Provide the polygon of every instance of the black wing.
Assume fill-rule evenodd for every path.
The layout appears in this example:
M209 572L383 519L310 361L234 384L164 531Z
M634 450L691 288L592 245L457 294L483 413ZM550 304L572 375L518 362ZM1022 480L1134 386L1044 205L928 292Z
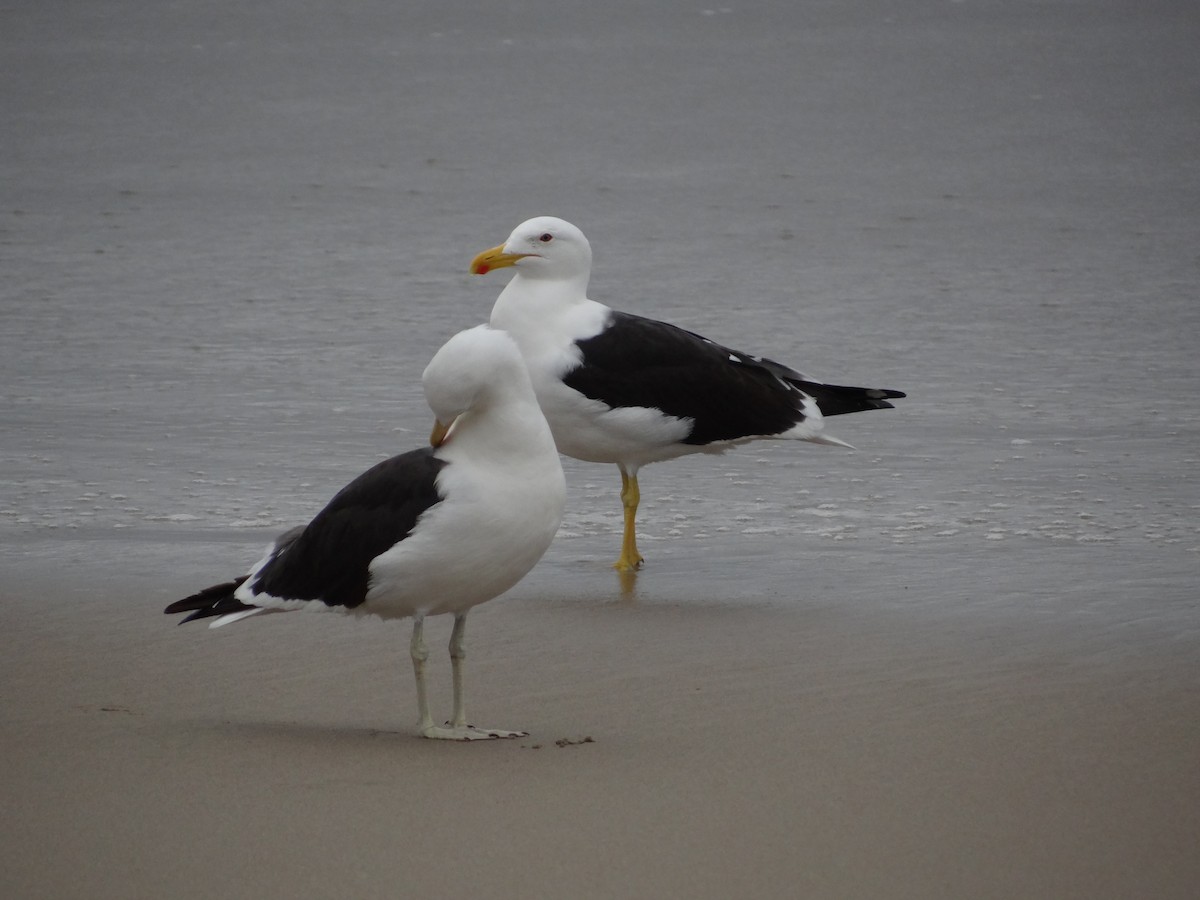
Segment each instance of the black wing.
M446 463L435 456L432 448L423 448L385 460L362 474L341 490L307 526L289 531L277 539L269 560L250 583L254 591L283 599L311 600L353 608L364 602L369 583L369 567L372 560L408 536L422 513L441 501L435 478ZM233 593L246 577L213 587L166 607L165 613L194 611L185 621L252 608L233 598Z
M446 463L434 456L433 448L423 448L380 462L343 488L315 518L289 542L278 545L272 557L253 580L252 590L285 599L319 600L331 606L356 607L364 601L369 584L370 561L409 536L421 514L442 500L436 489L436 476Z
M565 385L612 407L648 407L675 417L693 419L693 429L683 443L698 445L753 436L776 435L804 420L803 395L812 396L826 416L874 408L892 407L885 398L905 396L901 392L825 385L812 382L799 373L776 362L735 351L674 325L626 313L613 312L607 327L596 336L578 342L584 362L564 377Z

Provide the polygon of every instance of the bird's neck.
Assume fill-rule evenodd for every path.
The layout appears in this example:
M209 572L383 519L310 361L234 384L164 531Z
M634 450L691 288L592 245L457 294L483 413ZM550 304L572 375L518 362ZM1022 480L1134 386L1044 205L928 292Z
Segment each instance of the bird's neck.
M497 397L487 409L471 410L459 417L440 455L452 461L461 456L468 458L483 457L513 474L529 470L536 471L550 461L558 461L557 448L547 422L532 397Z
M587 275L577 278L530 278L518 272L498 297L491 314L491 325L515 336L549 330L557 330L564 318L572 318L578 314L580 307L591 304L586 295Z

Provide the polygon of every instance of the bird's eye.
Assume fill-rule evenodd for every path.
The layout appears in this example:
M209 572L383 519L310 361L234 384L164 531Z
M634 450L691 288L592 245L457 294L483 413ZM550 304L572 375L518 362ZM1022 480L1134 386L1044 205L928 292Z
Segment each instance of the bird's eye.
M548 233L542 233L538 239L541 243L549 243L554 239L552 234Z

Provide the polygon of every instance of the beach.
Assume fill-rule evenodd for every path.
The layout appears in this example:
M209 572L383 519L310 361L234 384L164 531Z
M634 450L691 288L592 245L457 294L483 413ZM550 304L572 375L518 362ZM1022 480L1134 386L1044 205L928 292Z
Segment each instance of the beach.
M16 898L243 897L1192 897L1200 880L1200 414L1198 217L1197 14L1167 3L763 3L750 6L318 3L147 7L121 2L17 7L5 15L0 250L0 613L4 802L0 811L0 893ZM277 534L312 517L339 488L379 459L425 444L432 421L418 383L431 354L454 332L485 320L506 275L469 276L469 259L533 214L562 215L585 230L596 252L590 296L623 311L660 318L829 381L906 390L896 408L828 422L856 451L772 441L645 467L639 518L643 571L617 576L621 518L617 469L567 459L568 510L554 545L521 584L469 616L467 696L473 723L529 731L528 738L463 744L418 739L406 623L320 615L265 616L213 631L162 615L167 603L246 571ZM428 622L433 712L449 715L448 619Z

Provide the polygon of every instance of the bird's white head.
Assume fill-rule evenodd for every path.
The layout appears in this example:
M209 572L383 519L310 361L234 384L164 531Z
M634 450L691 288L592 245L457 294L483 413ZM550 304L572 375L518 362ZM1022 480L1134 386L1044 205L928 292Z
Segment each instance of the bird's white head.
M506 393L514 393L523 397L536 407L532 386L524 361L516 344L508 334L484 324L455 334L439 349L423 372L422 383L427 402L437 420L431 439L433 446L439 446L446 440L455 421L465 413L486 406L490 401Z
M494 269L515 266L523 277L568 280L582 279L585 284L590 273L592 258L590 244L581 230L567 221L555 217L543 216L530 219L517 226L504 244L482 252L473 259L470 266L471 274L485 274Z

